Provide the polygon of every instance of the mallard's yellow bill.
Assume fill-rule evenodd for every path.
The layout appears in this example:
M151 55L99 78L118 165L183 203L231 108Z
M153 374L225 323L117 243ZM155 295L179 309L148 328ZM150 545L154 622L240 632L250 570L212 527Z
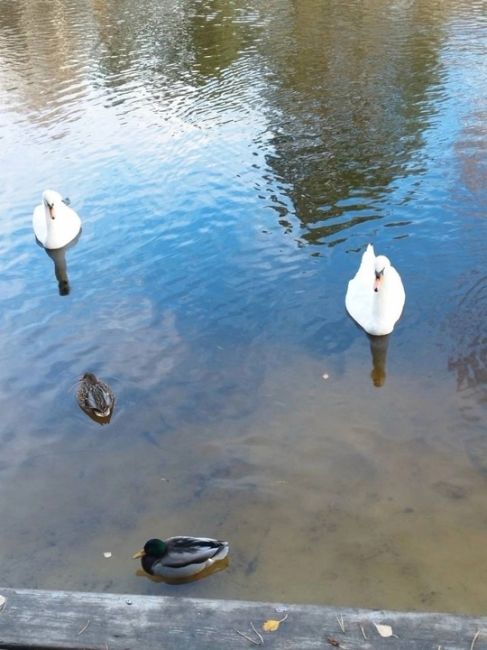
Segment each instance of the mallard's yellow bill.
M142 549L141 549L132 556L132 559L137 559L142 557L145 555L145 551Z

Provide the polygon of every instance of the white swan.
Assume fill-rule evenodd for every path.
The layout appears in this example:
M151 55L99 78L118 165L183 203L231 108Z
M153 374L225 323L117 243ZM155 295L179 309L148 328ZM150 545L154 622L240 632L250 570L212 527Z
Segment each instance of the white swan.
M405 292L400 276L391 264L388 258L382 255L375 257L373 246L369 244L362 257L360 266L355 276L349 281L345 301L346 309L354 320L369 334L379 336L390 334L401 315L405 301Z
M77 213L66 204L58 192L51 190L44 190L42 197L42 203L35 208L33 214L33 227L36 238L46 249L57 249L62 247L69 243L77 236L81 229L81 221Z

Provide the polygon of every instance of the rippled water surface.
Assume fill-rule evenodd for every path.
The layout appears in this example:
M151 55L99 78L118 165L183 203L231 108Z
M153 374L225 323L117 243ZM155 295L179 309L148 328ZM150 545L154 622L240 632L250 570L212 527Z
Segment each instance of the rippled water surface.
M487 16L481 0L301 0L166 0L0 0L0 446L0 561L2 585L313 602L339 605L484 612L487 595L485 548L487 517L487 321L486 218ZM402 275L407 295L405 313L389 340L374 346L344 313L344 291L368 241L389 256ZM149 582L130 558L147 538L177 534L216 536L231 541L231 566L208 579L177 587ZM54 260L34 242L30 216L46 186L61 191L84 220L80 241ZM74 400L75 380L87 369L109 381L119 398L112 422L102 428L82 414ZM60 296L55 272L70 279L70 295Z

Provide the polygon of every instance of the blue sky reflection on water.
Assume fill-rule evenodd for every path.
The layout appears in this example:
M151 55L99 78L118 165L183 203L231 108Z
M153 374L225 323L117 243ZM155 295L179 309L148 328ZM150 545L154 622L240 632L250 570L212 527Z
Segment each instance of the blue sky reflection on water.
M147 537L184 533L229 537L232 544L231 568L216 577L180 588L185 595L307 601L376 607L482 612L486 583L479 574L487 462L485 435L485 322L487 302L485 199L485 22L480 3L358 3L274 2L266 7L209 0L202 4L147 1L140 5L62 1L45 11L41 2L5 2L0 40L0 157L3 185L0 201L0 314L1 502L0 563L8 586L172 593L137 576L128 559ZM390 257L403 276L407 297L405 312L389 343L382 388L372 386L369 342L344 313L345 287L368 240ZM45 186L66 194L84 222L80 241L65 254L71 293L59 297L52 260L32 241L31 214ZM111 424L101 429L82 416L73 399L75 379L89 369L112 383L119 401ZM38 558L34 576L21 561L24 555Z

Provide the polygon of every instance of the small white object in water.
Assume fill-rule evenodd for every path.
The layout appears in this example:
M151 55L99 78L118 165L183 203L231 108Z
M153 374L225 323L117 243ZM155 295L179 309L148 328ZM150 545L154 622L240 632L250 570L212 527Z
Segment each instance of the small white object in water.
M112 553L110 552L104 552L103 554L105 558L109 558L112 557Z
M326 380L327 379L329 378L329 374L325 373L322 376L322 378Z

